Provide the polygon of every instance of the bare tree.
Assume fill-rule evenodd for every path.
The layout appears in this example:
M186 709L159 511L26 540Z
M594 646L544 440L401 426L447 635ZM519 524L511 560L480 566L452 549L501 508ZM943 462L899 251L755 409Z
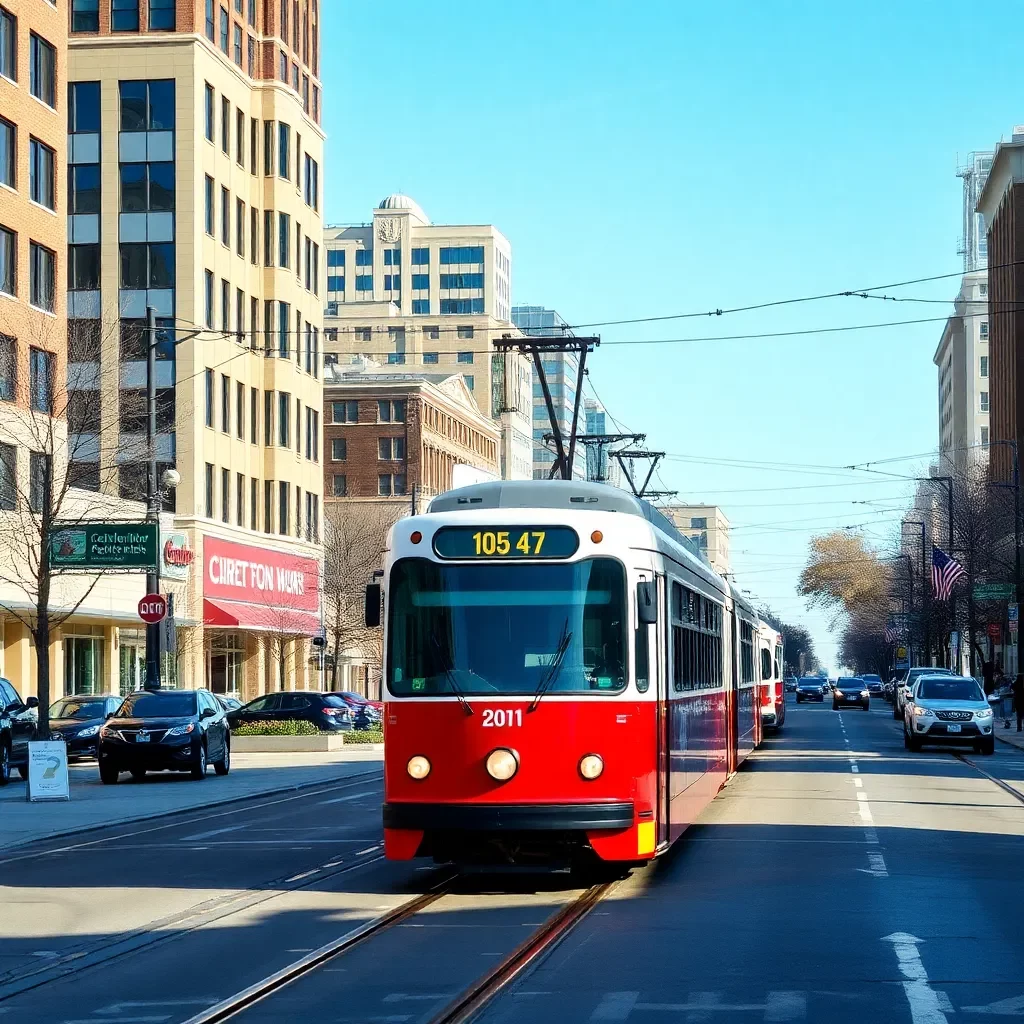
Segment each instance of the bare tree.
M333 657L330 680L332 688L336 686L340 658L345 655L362 657L378 670L382 662L381 629L367 629L364 624L364 597L366 584L371 581L374 572L382 567L387 534L396 521L406 513L406 504L379 501L327 502L324 519L324 552L323 593L326 634Z

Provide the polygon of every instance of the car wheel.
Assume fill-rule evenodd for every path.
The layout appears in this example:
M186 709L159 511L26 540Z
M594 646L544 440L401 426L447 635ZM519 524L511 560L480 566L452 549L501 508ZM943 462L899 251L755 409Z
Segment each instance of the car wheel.
M191 770L191 777L197 780L201 780L205 778L207 773L207 764L205 744L200 743L198 760Z
M29 770L27 764L23 766L21 765L17 766L17 770L18 774L22 780L27 782L29 778Z
M119 779L119 772L115 766L101 763L99 768L100 776L102 783L108 785L117 784Z
M903 732L904 747L908 750L911 749L911 738L904 727Z
M132 769L130 773L134 782L143 782L146 776L147 772L145 768L135 768L137 769Z
M10 780L10 745L5 741L0 747L0 787L6 786Z
M922 748L922 742L920 738L912 735L908 735L909 749L913 752L920 752Z
M223 759L214 763L215 774L219 776L226 776L230 770L230 743L226 741Z
M994 755L995 749L995 742L994 737L989 737L981 741L980 748L980 753L984 755Z
M837 702L833 701L832 708L833 711L838 711L840 710L840 706Z
M894 701L892 712L892 716L894 720L898 720L901 716L899 711Z
M863 705L863 708L866 712L869 711L869 702L865 702Z

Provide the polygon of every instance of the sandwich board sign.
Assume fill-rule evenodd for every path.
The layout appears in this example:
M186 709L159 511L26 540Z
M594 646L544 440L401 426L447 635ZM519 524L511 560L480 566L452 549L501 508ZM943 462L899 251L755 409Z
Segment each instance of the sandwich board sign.
M65 801L70 799L67 754L66 746L63 740L29 742L28 767L29 772L26 795L27 800L31 802L46 801Z

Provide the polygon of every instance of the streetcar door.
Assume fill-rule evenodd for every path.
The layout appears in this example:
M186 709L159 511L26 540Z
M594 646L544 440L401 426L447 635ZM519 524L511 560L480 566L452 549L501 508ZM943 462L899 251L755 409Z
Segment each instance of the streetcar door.
M668 700L669 687L668 608L668 595L666 575L658 573L656 577L658 620L656 627L656 646L655 669L657 704L656 722L657 732L657 798L658 846L670 842L670 783L671 755L670 732L671 718Z
M731 616L731 632L730 677L727 689L727 744L726 770L729 775L738 767L739 732L738 708L740 673L741 674L737 615L734 607Z

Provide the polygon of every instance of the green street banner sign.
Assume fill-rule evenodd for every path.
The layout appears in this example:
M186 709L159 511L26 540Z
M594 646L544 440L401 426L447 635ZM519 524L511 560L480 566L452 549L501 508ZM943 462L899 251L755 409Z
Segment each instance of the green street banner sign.
M89 523L57 531L51 538L50 562L53 568L152 570L156 568L158 553L158 525L154 523Z
M1007 600L1014 596L1015 590L1014 584L1010 583L990 583L986 584L978 584L973 587L973 594L974 600L982 601L985 600Z

